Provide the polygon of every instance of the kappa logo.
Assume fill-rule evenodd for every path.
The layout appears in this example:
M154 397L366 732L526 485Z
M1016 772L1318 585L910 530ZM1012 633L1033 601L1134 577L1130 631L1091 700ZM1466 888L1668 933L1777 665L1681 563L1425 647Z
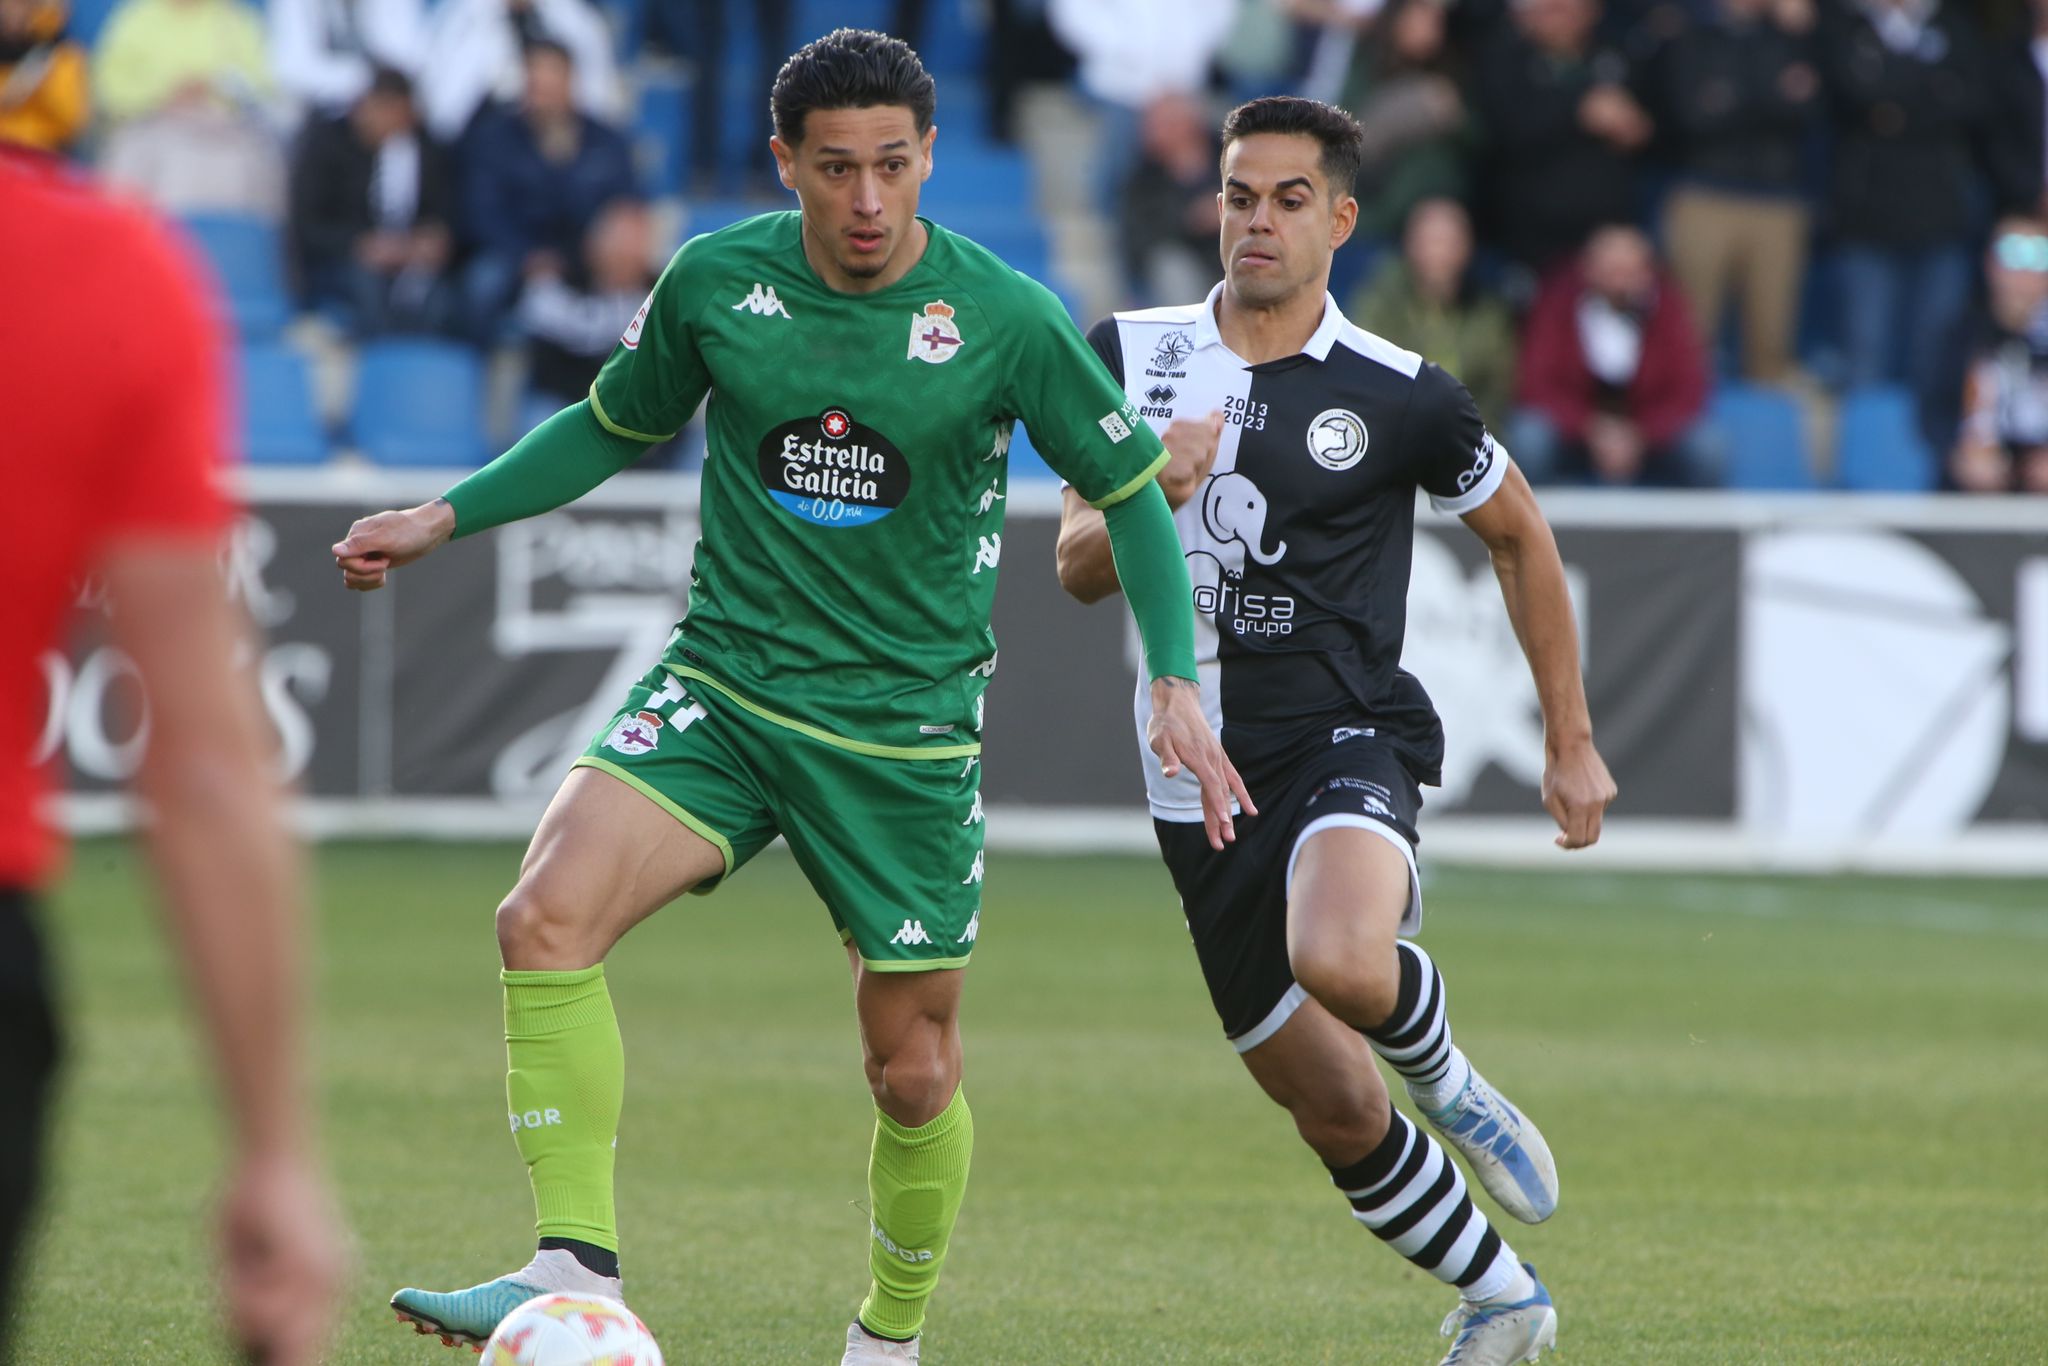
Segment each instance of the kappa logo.
M967 818L960 823L964 827L984 822L985 818L983 806L982 794L977 790L973 798L971 808Z
M980 677L986 679L992 679L996 669L999 656L999 651L986 660L968 671L970 677Z
M980 911L978 907L963 932L959 941L962 944L974 943L978 937Z
M971 573L976 576L985 568L994 569L999 565L1002 543L1002 538L1000 532L980 536L976 554L975 564Z
M650 313L653 295L651 290L621 337L621 343L627 350L637 350L646 321Z
M942 364L954 357L964 342L955 318L956 310L941 299L925 304L922 314L912 315L907 356L933 364Z
M1364 457L1368 444L1368 432L1362 420L1355 412L1343 409L1328 409L1318 414L1307 430L1306 441L1309 452L1319 465L1333 471L1347 470L1358 464Z
M1172 378L1185 378L1181 367L1192 352L1193 347L1191 334L1185 328L1166 334L1158 343L1150 359L1151 374Z
M777 315L793 320L773 288L755 282L750 294L732 307L734 311L748 311L757 316L770 316Z
M982 492L978 500L976 515L986 515L996 502L1005 500L1006 495L999 491L1000 483L999 478Z
M629 756L646 754L656 748L663 719L658 713L641 709L630 716L622 716L607 735L602 745Z
M967 875L961 885L974 885L982 882L984 878L984 869L985 851L977 850L973 863Z
M928 944L932 942L920 920L906 919L898 930L891 938L889 942L893 944L912 945Z

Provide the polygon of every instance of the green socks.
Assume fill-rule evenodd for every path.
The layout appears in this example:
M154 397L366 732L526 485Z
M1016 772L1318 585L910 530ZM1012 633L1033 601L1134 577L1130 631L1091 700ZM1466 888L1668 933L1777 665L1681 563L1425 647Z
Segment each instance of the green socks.
M508 1058L507 1092L513 1136L529 1170L537 1212L537 1235L571 1239L618 1251L613 1188L614 1144L624 1101L623 1045L600 965L571 972L503 970L505 1032Z
M964 1195L972 1151L973 1122L962 1092L958 1088L946 1109L920 1128L906 1129L878 1110L869 1173L871 1209L871 1289L858 1314L862 1325L880 1336L906 1339L917 1334L946 1254L949 1238Z

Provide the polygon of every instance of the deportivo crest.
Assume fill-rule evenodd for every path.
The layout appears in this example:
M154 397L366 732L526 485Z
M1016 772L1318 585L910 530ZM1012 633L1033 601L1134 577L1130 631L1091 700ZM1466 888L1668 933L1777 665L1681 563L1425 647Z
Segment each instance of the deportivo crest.
M663 721L660 715L651 711L641 710L631 715L620 717L601 745L630 756L636 756L650 752L656 747Z
M953 358L963 343L961 332L955 320L955 310L941 299L925 304L922 314L914 314L911 323L907 356L933 364L941 364Z
M1332 471L1348 470L1364 458L1368 444L1368 432L1362 420L1355 412L1343 409L1328 409L1318 414L1308 427L1306 441L1309 452L1318 464Z
M626 329L621 339L621 343L627 350L637 350L646 321L650 312L653 296L651 290Z

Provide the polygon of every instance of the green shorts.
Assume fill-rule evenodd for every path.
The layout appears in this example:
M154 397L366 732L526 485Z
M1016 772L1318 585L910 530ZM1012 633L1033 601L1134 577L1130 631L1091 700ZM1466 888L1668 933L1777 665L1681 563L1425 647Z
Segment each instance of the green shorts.
M880 971L917 971L966 966L978 932L985 828L979 792L979 758L903 759L867 755L767 719L715 685L678 677L659 663L629 692L625 704L576 762L625 781L720 850L725 872L696 890L709 891L781 834L845 940L853 943L867 967Z

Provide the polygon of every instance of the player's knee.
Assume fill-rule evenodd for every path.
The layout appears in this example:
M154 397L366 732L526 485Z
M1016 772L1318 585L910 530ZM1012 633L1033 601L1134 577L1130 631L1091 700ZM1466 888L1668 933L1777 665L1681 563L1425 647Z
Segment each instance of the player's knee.
M1314 1000L1349 1025L1362 1029L1379 1025L1392 1010L1398 994L1398 963L1392 950L1379 954L1347 940L1321 939L1290 945L1289 960L1296 981Z
M1289 1109L1304 1142L1328 1165L1349 1166L1377 1147L1384 1138L1390 1123L1389 1101L1375 1068L1355 1079L1351 1084L1316 1088L1313 1093L1301 1095Z
M868 1070L870 1088L879 1109L905 1127L918 1127L943 1111L959 1081L957 1065L948 1061L937 1048L912 1047L897 1050L889 1056L870 1059Z
M591 956L585 927L568 904L525 878L500 903L496 914L495 927L503 964L511 969L572 970L591 965L580 960Z

